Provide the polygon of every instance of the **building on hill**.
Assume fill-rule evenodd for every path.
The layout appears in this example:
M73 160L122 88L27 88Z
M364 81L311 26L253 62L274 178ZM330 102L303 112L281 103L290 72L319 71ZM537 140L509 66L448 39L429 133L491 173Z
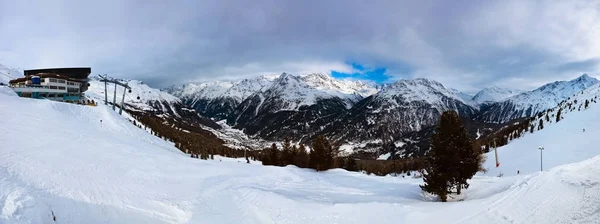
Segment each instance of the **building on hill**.
M78 102L84 99L84 92L89 88L88 77L91 72L91 68L52 68L50 69L45 69L25 70L24 73L25 77L15 79L9 81L9 85L19 96L24 97L52 100L66 102Z

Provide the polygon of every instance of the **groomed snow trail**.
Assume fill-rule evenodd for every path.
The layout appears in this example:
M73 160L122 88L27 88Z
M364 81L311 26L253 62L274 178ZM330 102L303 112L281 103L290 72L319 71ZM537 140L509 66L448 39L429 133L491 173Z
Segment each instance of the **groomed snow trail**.
M335 170L320 173L291 166L282 168L248 164L231 159L215 160L201 160L188 158L169 143L150 135L103 105L92 107L10 96L0 89L0 223L426 223L592 223L598 221L600 194L600 157L553 168L548 171L504 178L476 176L459 202L439 203L423 195L419 189L420 179L368 176L364 174ZM560 141L553 137L547 142ZM52 221L52 214L56 215L56 222Z

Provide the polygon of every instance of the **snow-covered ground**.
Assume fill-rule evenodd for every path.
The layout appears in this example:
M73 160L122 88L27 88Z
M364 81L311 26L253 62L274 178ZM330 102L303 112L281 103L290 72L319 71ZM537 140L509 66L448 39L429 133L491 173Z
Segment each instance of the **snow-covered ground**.
M573 116L549 129L527 136L499 149L504 177L476 176L463 196L448 203L438 203L431 197L423 195L419 187L420 179L372 176L339 170L317 173L311 170L292 167L267 167L255 164L246 164L235 159L207 160L192 159L180 152L170 143L157 138L138 128L102 104L94 107L15 97L4 87L0 87L0 223L452 223L594 223L600 219L600 156L588 159L599 152L590 142L598 133L592 125L600 123L599 107L594 106L577 117ZM542 139L545 147L546 172L537 172L538 161L523 158L524 164L518 162L520 157L529 158L528 149L537 154L536 146ZM521 175L509 176L507 172L519 163ZM586 121L586 133L570 130L578 127ZM570 151L577 148L581 153Z

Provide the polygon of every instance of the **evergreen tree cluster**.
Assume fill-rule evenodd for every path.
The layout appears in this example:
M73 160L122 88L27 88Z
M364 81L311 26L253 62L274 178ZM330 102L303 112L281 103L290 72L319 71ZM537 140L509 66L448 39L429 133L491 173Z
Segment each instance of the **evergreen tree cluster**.
M260 158L263 165L280 166L294 165L301 168L309 168L321 171L337 168L341 168L350 171L363 171L368 174L373 174L381 176L402 174L407 172L420 170L424 167L422 158L412 158L393 160L363 160L350 156L342 157L338 155L337 147L326 138L322 136L318 136L312 144L309 152L302 143L297 147L291 144L289 138L283 141L280 149L275 143L267 148L262 150Z
M482 148L484 152L489 152L494 146L498 147L503 146L507 144L511 141L519 138L524 136L528 132L533 133L536 128L540 128L540 126L534 126L534 124L537 119L534 117L530 118L526 118L522 119L504 127L498 131L481 138L474 141L474 145ZM537 117L539 118L543 117L543 113L539 113ZM543 122L543 119L539 119L540 123ZM541 126L543 127L543 123Z
M427 157L420 157L418 158L407 158L391 160L357 160L357 168L363 171L368 174L373 174L379 176L384 176L388 175L397 176L406 173L410 176L411 171L416 171L421 170L425 168L425 161L427 161Z
M323 136L318 136L312 144L309 152L307 152L306 147L302 144L298 147L291 145L290 140L286 138L283 143L280 151L274 142L271 147L263 150L261 158L263 165L283 166L292 165L302 168L311 168L318 171L322 171L334 168L339 168L334 166L334 162L337 158L337 147L334 147L330 141Z
M150 133L158 137L175 143L175 146L183 152L189 154L191 158L208 159L214 159L214 155L220 155L226 157L239 158L244 156L244 150L234 149L224 146L224 142L213 134L201 128L189 125L173 120L166 120L150 114L146 113L132 111L128 111L140 124L134 121L132 122L138 127L149 130ZM247 150L246 154L249 158L256 160L258 153L252 150Z

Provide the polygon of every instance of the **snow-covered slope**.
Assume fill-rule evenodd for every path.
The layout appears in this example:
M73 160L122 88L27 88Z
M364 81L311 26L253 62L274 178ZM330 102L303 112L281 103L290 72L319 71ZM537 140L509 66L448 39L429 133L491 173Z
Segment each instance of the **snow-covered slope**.
M514 96L523 92L523 91L497 87L498 86L493 86L491 87L485 88L478 92L476 95L472 97L472 101L476 104L489 103L501 101L507 98Z
M535 115L539 112L555 107L562 101L567 99L587 88L599 82L597 79L591 77L585 74L577 78L569 81L559 81L547 84L535 90L522 93L506 99L506 100L492 104L482 109L481 113L478 115L478 119L488 122L496 122L501 123L509 121L513 119L524 117L530 117Z
M451 199L457 202L439 203L422 193L418 186L422 180L396 177L378 177L338 170L319 172L292 167L269 167L226 160L203 160L193 159L179 152L170 144L134 126L106 106L90 107L42 100L26 99L4 94L0 93L0 117L10 117L0 120L0 143L0 223L247 223L593 223L600 219L600 159L596 157L585 161L554 168L542 173L522 168L521 175L503 178L480 176L475 177L462 197ZM589 145L581 133L572 131L558 123L557 128L549 129L521 139L525 142L536 135L544 135L545 158L561 159L575 148L594 151L596 147ZM597 107L592 107L587 111L581 112L590 130L599 123ZM568 148L553 149L552 145L560 145L565 139L575 139ZM516 159L503 152L504 148L499 150L505 164ZM537 167L536 161L530 161L526 166ZM586 131L591 137L599 133ZM532 146L535 141L522 146Z
M22 72L19 70L11 68L5 67L4 65L0 64L0 83L8 84L9 81L16 78L23 76Z
M600 97L600 83L594 85L570 98L571 99L554 108L548 114L549 120L545 120L545 115L539 118L532 124L536 130L533 134L527 133L526 137L519 138L512 141L507 145L497 149L501 166L495 169L495 161L493 152L489 153L486 167L488 170L488 175L497 175L502 172L505 175L516 175L517 170L528 173L534 172L540 170L540 152L539 147L544 147L544 165L545 169L556 166L583 160L600 154L600 150L597 146L595 139L596 136L600 136L600 104L597 103ZM560 107L561 120L556 123L556 117ZM543 120L543 129L538 131L539 120ZM588 109L585 108L585 101L588 100Z

